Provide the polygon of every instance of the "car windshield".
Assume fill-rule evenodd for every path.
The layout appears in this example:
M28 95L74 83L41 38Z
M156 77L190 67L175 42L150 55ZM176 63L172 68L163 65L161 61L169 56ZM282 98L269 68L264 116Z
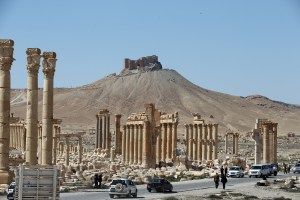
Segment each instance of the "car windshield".
M125 180L113 180L111 184L111 185L115 185L119 183L123 184L124 186L126 184Z
M161 183L162 181L162 179L154 179L153 178L152 183Z
M261 169L261 166L252 166L251 169Z
M300 164L296 164L295 167L300 167Z
M239 167L230 167L229 171L230 170L239 170Z

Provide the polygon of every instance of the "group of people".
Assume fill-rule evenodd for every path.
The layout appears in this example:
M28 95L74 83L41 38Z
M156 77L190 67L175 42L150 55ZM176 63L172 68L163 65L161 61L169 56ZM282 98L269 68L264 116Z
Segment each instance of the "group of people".
M101 188L102 176L102 174L98 175L99 174L95 174L94 179L94 188Z
M226 178L228 170L226 166L225 169L222 165L220 171L221 173L221 182L223 186L223 189L225 189L225 186L227 182L227 176ZM216 189L218 188L220 180L220 177L218 173L216 173L215 177L214 175L214 180Z
M289 164L283 163L284 173L285 174L290 173L291 165Z

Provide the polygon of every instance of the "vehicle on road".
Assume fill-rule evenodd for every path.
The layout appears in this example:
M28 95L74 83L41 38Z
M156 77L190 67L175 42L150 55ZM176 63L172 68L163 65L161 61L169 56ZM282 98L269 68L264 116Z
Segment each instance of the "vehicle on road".
M15 195L15 192L16 182L11 182L11 184L9 186L7 190L7 199L9 200L13 200Z
M154 190L163 192L167 191L172 192L173 188L173 186L168 180L161 178L155 178L147 184L147 190L150 192Z
M110 198L114 198L116 196L120 197L121 196L130 197L137 197L137 195L138 191L136 186L133 182L133 181L126 179L113 179L110 185L109 192L109 196Z
M300 163L298 162L295 166L291 168L291 172L296 173L300 173Z
M252 176L256 177L260 177L264 176L268 177L270 173L270 169L269 165L265 164L254 164L256 165L252 165L250 169L248 174L250 179Z
M244 172L241 166L233 166L229 168L227 176L230 177L236 177L241 178L239 177L244 177Z

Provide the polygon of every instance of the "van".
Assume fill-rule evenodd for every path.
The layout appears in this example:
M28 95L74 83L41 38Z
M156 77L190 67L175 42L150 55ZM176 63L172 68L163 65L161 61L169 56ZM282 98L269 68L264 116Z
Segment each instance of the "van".
M250 179L252 176L256 177L260 177L264 176L268 177L270 173L270 170L269 165L265 164L254 164L256 165L252 165L250 169L248 174Z

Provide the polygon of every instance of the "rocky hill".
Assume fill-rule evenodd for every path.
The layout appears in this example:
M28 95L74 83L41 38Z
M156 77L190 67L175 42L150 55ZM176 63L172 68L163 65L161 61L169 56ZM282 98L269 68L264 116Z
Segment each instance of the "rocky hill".
M112 74L93 83L77 88L55 88L54 95L54 117L63 120L62 130L94 128L96 123L96 113L105 108L109 110L112 115L117 114L122 114L122 124L124 124L128 115L134 112L144 112L144 103L154 103L156 107L163 112L170 113L178 111L180 120L179 129L183 129L183 123L192 123L193 116L190 113L200 113L207 122L216 123L220 124L219 131L222 135L227 130L237 131L245 134L253 129L256 118L266 118L278 123L278 135L286 135L289 131L300 135L300 107L272 100L262 96L250 96L244 97L231 95L217 92L202 88L190 82L174 70L163 69L158 65L152 65L153 67L142 66L138 63L128 62L127 69L123 69L120 75ZM26 118L26 89L13 89L11 96L11 112L22 118ZM42 103L42 89L39 90L39 118L41 121ZM111 118L112 130L114 127L114 115Z

